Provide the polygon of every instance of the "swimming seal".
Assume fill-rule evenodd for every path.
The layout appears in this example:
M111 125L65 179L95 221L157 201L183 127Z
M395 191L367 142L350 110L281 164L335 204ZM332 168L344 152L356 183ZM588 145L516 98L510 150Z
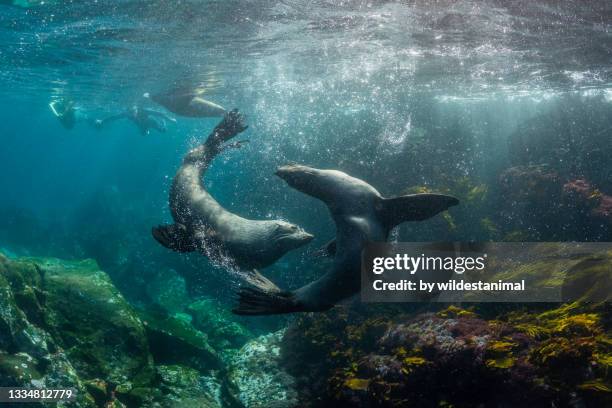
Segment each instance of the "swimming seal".
M328 206L336 226L336 243L328 246L328 250L335 252L333 269L320 278L294 291L282 291L270 281L241 289L239 293L239 306L232 312L244 315L260 315L327 310L340 301L360 291L360 264L362 248L366 242L385 242L391 229L402 222L425 220L457 204L459 200L450 196L435 194L423 194L407 195L394 198L383 198L375 188L363 181L336 170L322 170L300 165L289 165L278 168L276 174L297 190L321 200Z
M170 111L178 115L188 117L223 117L227 112L223 107L213 102L206 100L200 96L204 93L204 89L191 89L187 87L181 87L167 91L151 95L145 92L144 96L149 98Z
M252 220L241 217L223 208L209 193L203 186L202 179L212 160L225 149L240 147L244 141L224 145L224 143L246 129L242 116L236 109L227 114L208 137L205 142L189 152L184 158L181 166L174 177L170 192L169 202L174 224L155 227L152 231L154 238L164 246L179 252L199 251L217 260L229 258L231 265L245 271L262 268L273 263L290 250L297 248L311 241L314 237L295 225L279 220ZM256 273L250 274L251 278L260 276Z

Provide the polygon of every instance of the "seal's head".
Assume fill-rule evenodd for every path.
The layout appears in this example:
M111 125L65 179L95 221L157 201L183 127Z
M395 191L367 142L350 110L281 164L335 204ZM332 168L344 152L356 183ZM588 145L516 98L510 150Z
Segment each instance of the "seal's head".
M370 185L341 171L317 169L303 165L289 164L278 168L275 174L284 180L292 187L304 193L324 201L333 211L342 211L350 209L352 213L370 212L381 199L379 192Z
M272 223L273 233L272 239L275 245L280 251L284 253L302 246L310 242L315 237L308 233L303 229L293 224L283 221L276 220L271 222Z

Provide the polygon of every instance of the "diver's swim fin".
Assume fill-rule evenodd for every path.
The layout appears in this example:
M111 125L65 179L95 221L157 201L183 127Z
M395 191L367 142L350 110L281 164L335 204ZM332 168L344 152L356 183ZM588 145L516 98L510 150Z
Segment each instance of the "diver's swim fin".
M231 311L235 314L242 315L264 315L290 313L300 311L295 301L292 293L283 291L271 281L262 275L258 271L254 270L246 273L245 280L249 286L241 288L238 293L239 297L239 306Z
M60 117L62 115L58 111L56 107L57 103L57 101L51 101L53 102L49 103L49 106L51 110L56 117Z
M459 200L454 197L440 194L415 194L413 195L407 195L393 198L383 199L379 215L380 218L384 224L391 228L403 222L412 221L422 221L432 217L437 214L448 209L450 207L459 204Z
M197 248L192 236L184 225L180 224L172 224L170 225L165 225L152 228L152 235L159 243L168 248L178 252L191 252L196 250Z

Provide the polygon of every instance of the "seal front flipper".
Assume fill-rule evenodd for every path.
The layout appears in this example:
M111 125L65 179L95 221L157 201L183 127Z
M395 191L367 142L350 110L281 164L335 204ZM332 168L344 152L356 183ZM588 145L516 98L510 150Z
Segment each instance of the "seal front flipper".
M226 141L234 137L248 128L248 125L244 124L245 117L236 108L231 111L226 113L222 121L216 126L206 142L206 144L213 146L217 146Z
M169 225L165 225L152 228L152 235L159 243L168 248L178 252L191 252L198 249L193 237L184 225L180 224L173 224Z
M441 212L446 210L450 207L458 204L459 200L454 197L440 194L416 194L392 198L382 199L379 208L379 217L382 222L390 228L407 221L421 221L432 217Z

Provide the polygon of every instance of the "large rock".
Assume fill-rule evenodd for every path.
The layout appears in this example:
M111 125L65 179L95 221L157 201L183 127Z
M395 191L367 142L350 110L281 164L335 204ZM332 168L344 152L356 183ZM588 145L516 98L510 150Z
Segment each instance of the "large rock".
M133 309L116 289L106 274L99 270L95 262L90 260L73 262L50 260L40 260L38 264L43 272L43 288L45 293L46 323L49 331L67 353L81 375L86 378L98 377L117 384L131 383L135 386L150 383L154 375L153 367L144 327Z
M199 371L185 366L177 365L161 365L156 368L160 379L159 388L163 395L161 406L171 408L217 408L221 407L220 399L221 400L220 392L221 385L216 382L214 378L203 376Z
M94 407L95 403L65 352L55 339L45 329L45 310L41 305L46 297L42 291L44 274L42 269L32 262L12 262L0 254L0 385L9 386L48 388L56 387L76 389L77 400L68 405L83 407Z
M0 385L47 387L71 387L77 390L78 400L70 404L79 407L193 407L216 408L220 406L231 408L243 407L236 397L238 392L228 377L226 363L208 343L208 337L193 326L188 315L180 317L136 312L114 286L108 276L92 261L66 261L49 258L8 259L0 254ZM220 320L214 324L222 325Z
M0 325L3 329L0 338L0 383L24 386L77 388L78 399L75 403L78 407L113 405L123 405L115 397L122 399L128 406L143 406L152 401L155 374L144 328L134 311L113 285L107 275L92 261L65 261L49 258L29 258L10 260L0 255Z
M242 347L253 335L239 323L235 319L235 315L230 314L227 307L212 299L201 299L189 305L187 309L188 313L192 316L194 326L201 331L207 334L209 343L217 350L233 349Z
M168 382L173 383L172 387L166 389L172 391L162 400L170 406L191 407L201 406L206 407L213 405L205 405L203 401L209 399L213 394L214 402L227 408L242 407L236 396L235 386L227 376L226 361L209 345L207 335L194 328L188 320L179 317L148 313L141 311L140 316L145 326L152 353L163 383L157 387L163 391ZM194 394L186 391L176 391L180 387L194 388ZM203 405L197 405L199 400Z
M193 367L203 371L210 369L221 369L224 364L214 349L209 345L207 335L197 330L188 322L177 317L162 315L140 311L140 316L146 328L147 335L156 363L161 364L181 364Z
M285 330L276 332L259 337L248 342L235 355L230 366L230 377L238 390L238 398L243 405L248 408L264 408L268 407L283 408L298 407L297 394L294 388L294 379L280 366L280 343Z

